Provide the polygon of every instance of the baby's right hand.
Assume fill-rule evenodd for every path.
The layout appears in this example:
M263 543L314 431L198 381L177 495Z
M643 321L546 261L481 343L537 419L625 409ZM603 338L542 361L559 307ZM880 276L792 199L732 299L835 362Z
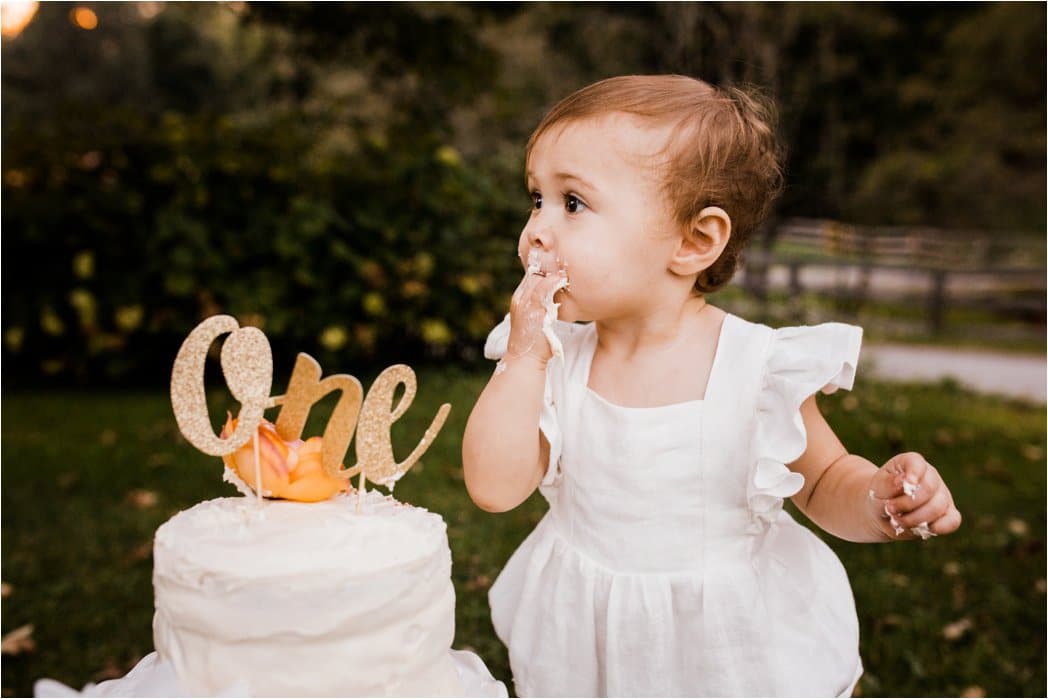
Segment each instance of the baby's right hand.
M510 311L511 325L505 358L528 357L537 361L543 369L553 355L553 350L543 330L545 316L554 296L567 285L567 274L565 268L561 267L555 272L546 274L527 272L512 297Z

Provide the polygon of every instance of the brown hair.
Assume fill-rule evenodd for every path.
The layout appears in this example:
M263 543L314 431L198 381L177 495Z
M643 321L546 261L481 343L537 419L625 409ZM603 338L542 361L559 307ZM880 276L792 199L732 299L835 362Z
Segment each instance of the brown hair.
M631 114L656 126L671 126L672 134L663 152L667 154L662 183L679 225L689 227L703 207L718 206L727 212L733 223L731 237L720 257L697 277L695 288L700 293L713 292L727 284L736 270L749 237L765 217L782 187L780 148L774 132L775 113L773 105L752 88L718 88L700 80L680 75L620 76L594 83L564 98L549 111L532 134L527 145L527 155L541 136L558 124L617 113Z

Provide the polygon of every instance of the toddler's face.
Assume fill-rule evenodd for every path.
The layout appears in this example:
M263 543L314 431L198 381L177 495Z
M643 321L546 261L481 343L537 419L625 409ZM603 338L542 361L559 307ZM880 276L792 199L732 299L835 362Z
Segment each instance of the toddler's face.
M532 200L532 212L519 240L519 252L525 265L533 248L551 252L566 268L571 288L557 294L561 320L580 321L613 319L649 308L672 275L666 266L681 237L657 178L658 154L666 142L666 133L639 126L630 116L618 114L556 126L540 138L531 151L527 169L527 184Z

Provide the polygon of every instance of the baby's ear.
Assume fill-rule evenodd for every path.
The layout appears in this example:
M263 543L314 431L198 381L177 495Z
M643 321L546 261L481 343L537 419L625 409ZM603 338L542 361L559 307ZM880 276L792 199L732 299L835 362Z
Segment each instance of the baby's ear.
M711 206L705 208L694 218L690 227L682 236L680 244L670 261L669 268L671 272L683 276L695 275L710 267L719 257L730 239L731 231L731 220L727 213L719 207Z

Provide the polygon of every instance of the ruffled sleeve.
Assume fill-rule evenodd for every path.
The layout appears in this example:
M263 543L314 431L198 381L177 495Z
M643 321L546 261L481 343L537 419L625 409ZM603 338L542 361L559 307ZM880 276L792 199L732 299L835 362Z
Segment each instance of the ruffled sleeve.
M511 325L509 313L507 314L502 321L491 330L486 340L484 348L484 357L491 360L499 360L504 356L507 348Z
M747 499L751 513L758 519L770 522L777 516L784 498L795 495L804 485L803 475L788 470L786 465L800 457L806 449L806 432L800 412L801 403L819 391L828 394L842 388L850 391L853 384L862 338L861 327L837 323L827 323L808 327L789 327L775 330L769 344L758 402L756 430L755 457L747 487Z
M539 418L539 429L546 438L550 446L548 467L541 483L542 486L555 485L560 474L559 465L563 442L562 435L557 416L556 407L560 400L563 371L563 362L552 358L547 366L543 405ZM505 356L510 330L510 317L508 313L501 323L490 332L484 346L484 355L487 359L498 360ZM568 350L567 339L577 331L577 325L555 320L554 331Z

